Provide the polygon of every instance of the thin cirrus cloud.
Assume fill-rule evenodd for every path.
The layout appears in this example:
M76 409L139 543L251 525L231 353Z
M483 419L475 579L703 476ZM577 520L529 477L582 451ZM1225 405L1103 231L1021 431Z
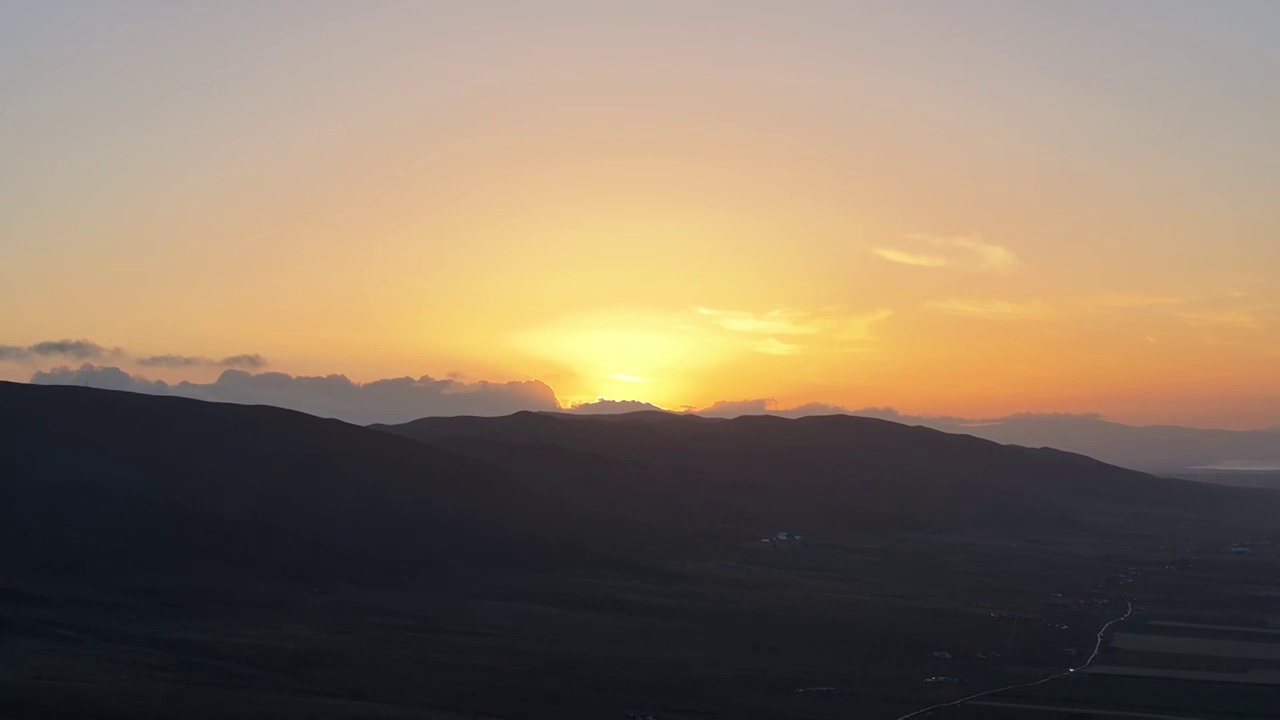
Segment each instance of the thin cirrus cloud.
M1199 299L1195 296L1151 295L1137 293L1110 293L1082 299L1077 302L1086 309L1093 310L1116 310L1167 307L1187 304Z
M773 337L769 337L755 344L755 349L759 352L766 354L781 356L786 356L797 355L803 352L803 346L796 344L783 342Z
M862 349L878 339L873 327L893 315L889 308L859 313L847 313L831 310L813 313L780 309L761 314L744 311L721 310L698 306L697 313L712 320L723 329L733 333L764 337L752 342L750 347L758 353L776 356L792 356L799 355L814 347L849 350ZM806 338L805 344L795 341L801 338Z
M941 236L915 233L906 235L903 240L917 248L923 246L934 248L934 252L922 252L918 250L878 246L870 249L872 253L887 261L917 267L936 268L953 266L958 267L973 267L990 272L1008 272L1018 264L1017 256L1006 247L987 242L977 235L953 236Z
M1179 319L1191 325L1203 327L1217 327L1248 330L1260 328L1262 324L1259 314L1269 308L1266 304L1247 307L1222 310L1199 310L1180 312L1175 314Z
M943 267L949 265L950 261L946 258L938 255L918 254L891 248L878 247L871 249L871 252L888 261L901 264L923 267Z
M925 308L951 315L983 319L1002 320L1020 320L1041 318L1047 315L1048 310L1045 304L1039 300L1020 302L989 298L952 298L925 303Z
M774 310L760 315L743 311L730 311L699 307L695 310L701 315L711 318L721 327L729 331L773 335L806 335L818 333L818 329L803 322L808 314L789 310Z

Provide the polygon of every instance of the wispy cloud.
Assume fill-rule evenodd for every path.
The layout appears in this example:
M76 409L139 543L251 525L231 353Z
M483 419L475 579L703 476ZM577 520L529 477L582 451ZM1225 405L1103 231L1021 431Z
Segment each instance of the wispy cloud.
M949 265L950 261L943 256L913 253L889 248L871 248L871 252L888 261L897 263L922 267L943 267Z
M1175 313L1176 317L1189 324L1202 327L1222 327L1240 329L1255 329L1260 327L1262 323L1258 315L1270 307L1267 305L1257 305L1248 307L1220 310L1202 310L1188 311Z
M772 355L784 356L799 355L803 350L803 346L797 344L785 343L773 337L769 337L755 344L755 349L759 352Z
M195 367L211 364L211 360L206 358L169 354L141 358L137 360L138 364L145 367L159 367L172 368Z
M781 356L798 355L811 349L845 350L863 347L877 340L874 330L875 326L892 316L892 310L884 309L853 313L834 308L828 308L818 312L805 312L793 310L776 310L761 314L742 311L717 310L698 306L695 311L702 316L710 318L723 329L732 332L765 337L751 343L750 347L760 353ZM812 341L804 345L779 339L786 338L812 337Z
M874 331L876 326L892 317L893 311L885 308L844 316L833 332L834 337L847 341L868 342L878 339Z
M609 372L608 377L630 383L640 383L648 381L643 377L631 374L613 372Z
M267 366L268 362L264 357L258 354L246 354L231 356L219 360L205 357L170 354L165 354L140 358L136 360L137 364L144 367L179 368L204 367L224 367L246 369L259 369Z
M978 258L982 266L986 269L996 271L1010 271L1017 265L1017 257L1005 247L988 243L976 236L971 237L937 238L931 240L936 244L949 245L973 252Z
M723 328L731 331L771 335L806 335L818 332L817 328L805 325L801 321L806 317L805 313L787 310L776 310L760 315L742 311L728 311L699 307L695 309L699 314L713 318Z
M129 361L131 354L120 348L108 348L87 339L71 340L65 339L42 342L26 346L0 345L0 362L20 362L53 359L66 359L82 361L110 358ZM240 354L219 359L175 354L161 354L132 359L133 363L141 367L162 368L220 367L243 369L261 369L268 365L267 359L258 354Z
M1016 255L1006 247L987 242L979 235L943 236L916 233L904 236L905 241L916 246L930 246L943 252L926 253L916 250L878 246L869 249L872 253L891 262L922 267L969 266L992 272L1007 272L1015 268L1018 262Z
M952 315L976 318L1002 320L1019 320L1040 318L1047 315L1048 307L1039 299L1021 302L989 298L952 298L924 303L926 308Z
M46 358L59 357L78 360L85 360L124 355L120 349L109 349L89 340L65 340L47 341L27 346L0 345L0 361L22 361L35 358Z
M242 354L223 358L218 364L228 367L246 369L255 369L265 367L269 364L261 354L254 354Z
M1110 293L1084 299L1079 303L1093 309L1113 309L1154 307L1180 305L1193 301L1197 298L1193 296L1150 295L1137 293Z

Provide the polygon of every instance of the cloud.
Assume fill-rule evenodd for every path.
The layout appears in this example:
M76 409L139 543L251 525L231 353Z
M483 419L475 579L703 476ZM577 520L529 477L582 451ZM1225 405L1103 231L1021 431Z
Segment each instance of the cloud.
M989 243L977 235L955 236L941 236L915 233L904 236L906 241L918 245L926 245L949 252L943 254L925 253L897 248L879 247L870 248L871 252L888 261L920 267L975 266L986 271L1005 272L1012 270L1018 263L1016 255L1006 247Z
M838 405L816 402L812 402L788 409L774 410L769 413L785 417L796 418L810 416L848 414L852 412L846 408Z
M656 411L665 412L664 409L650 403L633 400L612 400L601 398L591 402L574 404L567 411L577 414L619 414L642 411Z
M65 367L35 373L31 380L33 384L79 385L152 394L172 395L219 402L272 405L360 424L405 422L419 417L461 415L500 416L523 410L560 410L552 388L539 381L493 383L484 381L467 383L446 379L439 380L426 376L416 379L410 377L387 379L361 384L340 375L317 377L293 376L282 373L251 374L239 369L227 369L212 383L181 382L173 385L129 374L116 367L99 367L87 363L76 369Z
M120 348L107 348L87 339L46 341L27 346L0 345L0 362L20 362L39 359L60 358L83 361L110 358L128 359L129 353ZM174 354L163 354L138 358L132 362L143 367L176 368L219 367L257 369L264 367L269 363L260 354L245 354L231 356L218 360L203 357Z
M722 328L736 332L753 333L771 335L806 335L818 332L817 328L804 325L800 321L806 317L806 313L787 310L776 310L760 315L742 311L728 311L699 307L695 309L699 314L713 318Z
M150 394L165 395L170 394L171 387L163 381L151 381L140 376L133 376L116 367L99 367L86 363L76 369L61 367L35 373L29 382L40 385L74 385L113 390Z
M255 369L265 367L269 364L264 357L258 354L243 354L239 355L231 356L222 359L218 364L228 367L235 368L242 368Z
M206 358L168 354L141 358L136 361L139 365L146 367L160 367L171 368L194 367L211 364L212 361Z
M38 343L27 348L32 354L43 357L58 356L64 356L78 360L98 358L113 354L120 354L119 350L110 351L93 342L81 339L83 340L71 340L49 341Z
M761 398L735 401L719 401L708 407L698 410L695 414L707 417L718 417L729 418L747 415L759 415L768 414L774 400Z
M697 307L696 313L711 318L723 329L742 334L767 336L751 343L750 348L758 352L780 356L798 355L805 351L808 346L786 341L779 337L815 336L814 347L839 350L864 349L866 345L877 340L873 329L875 325L891 317L893 312L886 308L857 313L847 313L834 308L812 313L790 310L775 310L764 314Z
M889 248L872 248L871 252L891 262L922 267L943 267L951 264L947 258L935 255L917 254Z
M976 255L983 268L995 271L1009 271L1017 265L1017 257L1010 251L1004 247L988 243L976 236L970 237L936 238L930 240L936 244L949 245L970 251Z
M1018 302L995 299L973 298L957 298L941 300L925 303L924 307L948 314L973 318L1005 320L1033 319L1046 315L1046 308L1041 300Z
M1261 321L1257 314L1269 308L1266 304L1248 307L1222 310L1200 310L1175 313L1176 317L1191 325L1206 327L1224 327L1238 329L1255 329L1261 326Z
M200 367L223 367L256 369L264 367L268 364L265 358L257 354L247 354L232 356L218 360L203 357L166 354L141 358L136 361L138 365L145 367L181 368Z
M1112 293L1079 301L1084 305L1096 309L1137 308L1177 305L1189 302L1195 299L1191 297L1133 294L1132 293Z
M766 354L781 356L791 356L800 354L803 350L803 346L796 344L784 343L773 337L769 337L756 343L754 348L759 352Z
M108 349L88 340L75 340L65 339L56 341L46 341L27 346L0 345L0 361L22 361L35 358L63 357L78 360L83 360L122 355L120 349Z

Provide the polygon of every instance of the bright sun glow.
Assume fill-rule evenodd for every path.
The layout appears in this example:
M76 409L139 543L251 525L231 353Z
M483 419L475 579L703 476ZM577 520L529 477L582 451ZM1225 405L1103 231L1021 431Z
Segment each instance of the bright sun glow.
M523 334L516 339L519 349L565 365L578 376L581 392L565 394L568 399L579 402L593 401L604 396L640 400L663 406L675 406L686 392L697 369L724 356L729 349L716 331L682 324L685 316L619 311L607 311L570 317Z

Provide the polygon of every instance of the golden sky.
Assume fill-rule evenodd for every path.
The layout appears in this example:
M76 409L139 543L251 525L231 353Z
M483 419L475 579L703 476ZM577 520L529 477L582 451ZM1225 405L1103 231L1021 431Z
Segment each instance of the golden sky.
M607 396L676 408L752 398L898 408L911 413L987 416L1017 411L1097 411L1119 420L1241 427L1280 425L1280 83L1280 5L1196 3L643 3L221 3L207 6L140 2L77 8L6 2L0 13L0 345L18 348L69 337L127 349L112 363L151 378L211 380L218 366L138 367L136 358L167 354L215 358L255 352L286 374L342 374L361 382L402 375L546 381L565 405ZM75 358L30 355L0 363L0 378L16 379Z

